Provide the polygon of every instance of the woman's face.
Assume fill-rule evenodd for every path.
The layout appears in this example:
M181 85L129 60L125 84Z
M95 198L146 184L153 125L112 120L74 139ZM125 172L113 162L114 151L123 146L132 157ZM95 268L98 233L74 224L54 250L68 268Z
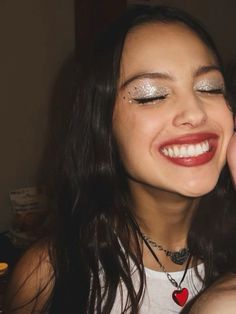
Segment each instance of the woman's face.
M123 164L130 178L130 184L137 184L142 186L176 193L186 196L196 197L206 194L214 188L226 159L226 149L233 131L233 119L224 97L224 81L214 56L207 46L190 30L182 24L171 24L153 23L140 26L132 30L126 38L121 61L121 73L117 98L115 105L113 119L113 129Z

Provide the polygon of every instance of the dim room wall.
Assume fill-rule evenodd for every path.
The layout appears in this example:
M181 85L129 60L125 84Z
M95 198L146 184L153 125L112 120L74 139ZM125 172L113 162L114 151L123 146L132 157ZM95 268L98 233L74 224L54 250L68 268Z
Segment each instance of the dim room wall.
M47 122L48 110L55 78L63 62L74 49L74 5L73 0L22 0L18 1L12 0L0 0L0 107L0 141L1 145L0 164L0 231L8 230L11 219L11 209L8 194L13 189L35 185L37 169L40 162L44 145Z

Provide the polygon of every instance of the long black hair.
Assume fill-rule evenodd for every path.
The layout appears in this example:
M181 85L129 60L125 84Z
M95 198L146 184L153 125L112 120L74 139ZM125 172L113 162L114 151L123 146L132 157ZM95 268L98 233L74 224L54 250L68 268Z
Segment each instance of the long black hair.
M126 36L134 27L148 23L181 23L193 31L212 52L223 72L222 62L212 39L200 24L186 13L178 9L164 6L148 7L141 6L129 10L114 24L91 44L86 52L80 54L81 58L78 70L77 97L69 113L66 136L60 154L53 178L56 211L54 217L56 227L50 242L50 257L54 272L54 286L44 310L50 313L110 313L121 283L127 292L127 297L123 301L123 312L138 313L145 288L145 274L142 259L142 250L137 232L129 218L130 208L130 197L126 176L121 163L112 130L112 119L118 84L122 51ZM204 283L206 287L229 270L233 270L236 261L233 241L236 214L234 194L227 165L225 166L214 190L203 198L193 220L188 237L188 245L194 258L203 260L205 264L205 274ZM130 261L136 265L140 283L137 290L133 286Z

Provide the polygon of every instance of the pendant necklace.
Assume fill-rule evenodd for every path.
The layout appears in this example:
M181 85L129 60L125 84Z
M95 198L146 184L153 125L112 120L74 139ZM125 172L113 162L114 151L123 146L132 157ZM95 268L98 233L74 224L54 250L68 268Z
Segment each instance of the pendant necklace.
M166 256L170 258L172 262L179 265L183 265L187 260L190 254L189 249L187 248L180 249L179 251L173 251L175 252L166 249L162 246L158 244L154 241L144 234L142 234L142 236L150 245L158 250L163 251L166 255Z
M134 219L133 217L130 217L138 233L149 250L160 267L162 271L166 274L167 278L169 281L176 289L173 291L172 296L173 301L178 305L182 307L186 304L187 300L188 300L189 292L187 288L181 286L181 285L184 280L186 276L187 272L191 259L191 254L188 255L187 263L183 274L182 278L179 283L177 282L165 268L162 264L157 256L149 243L142 233L137 223Z
M167 271L158 258L148 242L143 236L142 233L140 234L144 242L151 253L159 265L162 270L166 275L171 284L176 288L173 292L172 294L172 298L174 302L178 305L182 307L184 306L188 299L189 293L188 289L181 286L181 285L185 278L187 273L188 267L190 263L191 259L191 255L189 255L186 266L184 272L183 276L179 283L173 278L169 272L167 272Z

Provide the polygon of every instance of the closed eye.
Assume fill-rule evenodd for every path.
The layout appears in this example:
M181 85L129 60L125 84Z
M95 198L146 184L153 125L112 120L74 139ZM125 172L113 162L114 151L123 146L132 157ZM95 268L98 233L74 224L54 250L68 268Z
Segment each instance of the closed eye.
M213 94L224 94L225 93L224 89L220 88L218 89L214 89L206 90L208 89L204 90L197 90L202 93Z
M141 104L152 103L161 101L166 99L168 95L168 94L164 95L152 97L138 98L136 98L133 99L136 103Z

